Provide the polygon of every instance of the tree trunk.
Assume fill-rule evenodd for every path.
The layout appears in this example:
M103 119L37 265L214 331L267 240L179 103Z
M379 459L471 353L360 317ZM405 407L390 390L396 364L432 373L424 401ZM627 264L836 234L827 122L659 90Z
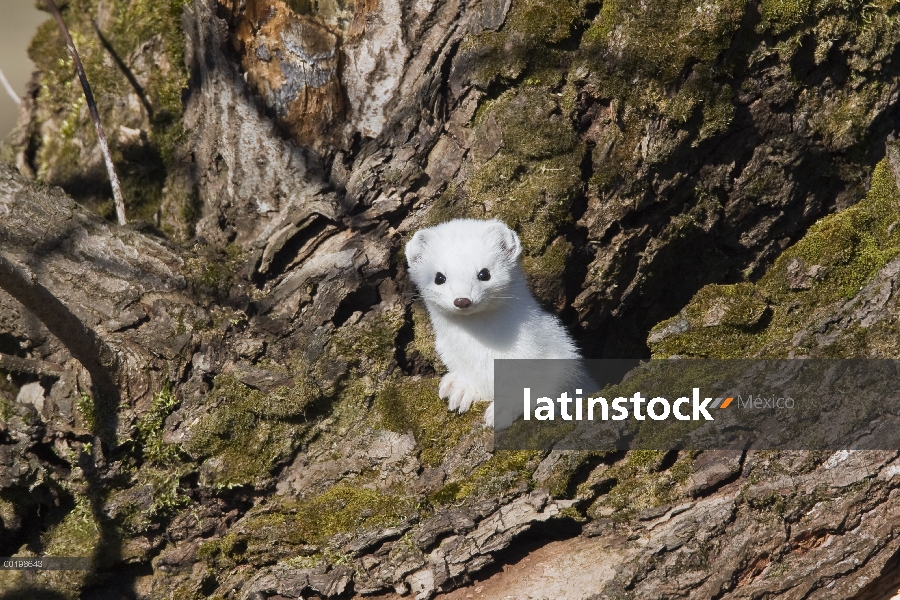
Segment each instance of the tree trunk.
M39 66L17 130L2 151L13 167L0 166L0 368L12 372L0 389L0 555L90 555L94 571L18 572L0 583L0 597L55 593L62 597L334 597L397 593L426 599L468 584L553 538L597 571L594 578L554 565L563 583L533 591L551 597L877 597L897 590L897 452L854 452L836 459L814 453L635 453L495 452L477 411L450 414L435 392L441 370L427 316L414 297L401 249L415 229L456 216L501 218L520 233L527 275L540 302L560 315L589 358L732 354L724 339L746 342L756 355L786 356L802 337L805 347L854 357L855 323L890 322L894 261L868 265L852 298L826 303L805 263L773 284L812 224L831 212L896 196L895 147L877 169L899 111L898 6L745 2L640 4L508 1L358 2L349 6L274 0L163 2L152 19L143 2L72 0L65 14L97 93L123 183L131 227L112 225L97 145L53 29L41 28L34 42ZM791 304L778 289L808 290L816 326L706 323L698 315L732 296L709 284L739 284L768 308ZM867 329L866 356L898 356L886 330Z

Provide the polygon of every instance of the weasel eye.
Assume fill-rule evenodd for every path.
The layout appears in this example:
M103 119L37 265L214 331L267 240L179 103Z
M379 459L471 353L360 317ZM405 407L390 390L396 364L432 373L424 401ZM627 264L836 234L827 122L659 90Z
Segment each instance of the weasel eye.
M488 269L485 268L478 272L477 276L478 280L482 281L486 281L490 280L491 275Z
M434 280L435 284L440 285L444 284L446 282L446 278L445 275L440 272L437 272Z

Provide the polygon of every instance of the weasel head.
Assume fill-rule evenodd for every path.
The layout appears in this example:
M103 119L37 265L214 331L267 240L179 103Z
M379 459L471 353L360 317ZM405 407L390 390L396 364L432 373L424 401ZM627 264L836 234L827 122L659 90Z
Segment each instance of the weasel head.
M517 234L499 220L456 219L436 226L417 231L407 244L405 252L410 269L410 275L428 306L435 308L449 315L466 315L494 309L515 302L516 286L512 285L522 276L518 264L521 253L521 244Z

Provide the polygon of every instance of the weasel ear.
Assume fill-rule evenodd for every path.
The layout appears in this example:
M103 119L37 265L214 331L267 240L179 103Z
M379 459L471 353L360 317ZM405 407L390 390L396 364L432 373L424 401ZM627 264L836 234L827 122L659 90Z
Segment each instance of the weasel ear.
M414 235L407 243L405 247L405 254L408 264L412 266L422 260L426 247L426 234L423 230L419 230Z
M514 231L501 221L496 221L495 225L491 229L492 235L496 236L496 240L505 255L511 260L517 259L521 253L521 243L518 236Z

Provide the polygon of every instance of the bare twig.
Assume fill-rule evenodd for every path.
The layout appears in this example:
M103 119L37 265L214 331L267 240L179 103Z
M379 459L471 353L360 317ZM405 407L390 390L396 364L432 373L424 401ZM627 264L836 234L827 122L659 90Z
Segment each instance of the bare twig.
M85 95L86 100L97 134L101 149L109 176L114 198L119 225L126 225L125 209L124 203L118 178L115 172L110 152L100 121L98 110L82 64L68 29L54 0L46 0L46 4L49 11L55 18L63 35L68 50L71 55Z
M60 365L44 361L31 359L26 359L2 353L0 353L0 368L7 371L37 375L59 377L64 373L65 369Z
M21 100L6 78L1 68L0 71L0 82L8 94L13 100L16 104L20 104Z

